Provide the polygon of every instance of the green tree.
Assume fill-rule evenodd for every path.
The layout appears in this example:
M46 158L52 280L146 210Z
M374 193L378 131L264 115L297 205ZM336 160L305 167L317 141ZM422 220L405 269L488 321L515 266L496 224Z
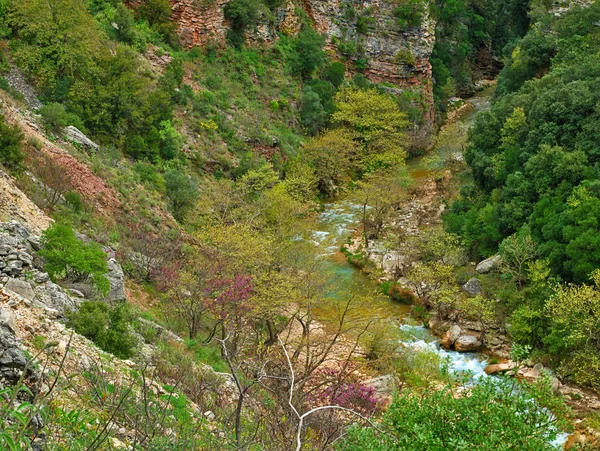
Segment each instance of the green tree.
M334 87L339 88L343 83L345 79L346 68L344 64L338 61L334 61L325 68L323 75L323 79L330 82Z
M430 262L419 262L411 269L407 275L410 284L416 294L421 298L425 305L436 308L443 308L446 312L455 305L460 295L460 288L456 281L453 265L445 264L438 261L432 261Z
M303 126L310 135L316 135L326 124L329 116L323 107L320 96L308 86L305 86L302 91L302 94L300 110L300 119Z
M97 24L89 13L85 3L77 0L24 0L13 3L10 19L13 29L18 33L19 41L15 54L16 60L23 66L44 86L50 85L59 78L87 75L94 57L107 51L103 41L103 37Z
M224 6L224 14L227 19L231 21L231 28L227 36L229 42L236 47L241 47L244 41L245 36L244 35L246 30L256 25L258 18L258 12L259 4L257 0L231 0Z
M80 119L74 114L67 112L65 106L59 103L49 103L51 104L44 105L40 108L39 112L46 127L50 130L56 133L60 132L64 128L70 125L72 125L83 131L85 130Z
M342 129L335 129L312 139L306 143L304 149L307 157L314 168L319 191L327 195L333 195L347 188L348 184L361 173L360 156L360 147L353 139L353 135Z
M83 282L90 279L102 294L106 294L111 287L106 276L108 269L105 253L97 243L84 243L77 238L73 229L68 224L53 223L42 235L43 248L38 253L45 261L44 269L54 280L67 280L71 282Z
M319 34L310 27L305 27L300 32L294 41L295 55L293 62L293 68L306 80L310 78L315 70L323 65L326 61L326 55L323 49L325 44L325 37Z
M169 0L144 0L143 4L138 8L137 13L140 18L147 20L150 25L165 38L168 43L172 45L177 45L177 39L175 33L175 27L170 19L172 12L171 5Z
M368 247L370 240L381 239L385 226L389 221L391 213L398 208L405 194L405 189L408 184L408 178L406 173L399 167L393 166L392 168L375 171L366 175L360 180L356 182L352 195L352 199L362 207L362 212L361 223L363 230L364 245Z
M332 116L333 122L352 131L355 135L355 139L363 146L363 166L367 172L382 167L388 166L391 161L397 163L405 158L406 154L402 146L405 141L405 130L409 123L406 114L400 111L395 101L391 96L380 93L374 89L368 90L360 90L348 88L338 92L335 98L338 110Z
M589 386L595 389L600 389L600 326L600 269L591 273L592 285L568 285L558 287L555 295L549 298L546 304L546 313L550 321L549 335L543 340L549 347L550 351L563 359L559 368L563 375L572 377L577 383Z
M197 199L198 195L198 189L196 185L189 176L177 170L172 170L164 174L165 187L167 195L173 215L177 221L183 221Z
M135 26L135 21L132 13L123 3L119 2L116 6L114 20L114 22L117 26L117 36L119 40L128 44L135 44L137 37Z
M9 126L3 115L0 114L0 164L9 169L16 169L20 167L23 161L22 146L23 134L17 126Z
M522 287L526 280L528 265L535 260L538 254L537 244L533 241L529 227L526 224L521 230L507 238L499 245L499 253L502 259L502 266L505 271L513 276L519 287Z

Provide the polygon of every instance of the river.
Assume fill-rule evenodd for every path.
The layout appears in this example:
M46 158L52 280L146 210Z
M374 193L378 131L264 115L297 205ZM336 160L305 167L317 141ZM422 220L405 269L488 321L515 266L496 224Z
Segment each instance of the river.
M439 345L439 340L426 328L411 318L409 306L394 301L382 294L377 282L368 277L365 273L348 263L339 248L349 243L353 232L358 228L361 211L361 207L345 201L325 205L319 216L319 230L313 232L313 241L330 268L337 284L348 288L357 294L369 294L370 304L361 310L362 319L387 319L401 331L400 335L403 344L416 352L428 351L437 353L443 361L447 361L450 372L457 374L469 373L473 381L488 377L484 370L488 363L488 356L478 353L463 353L443 350ZM407 160L407 169L414 181L419 183L430 175L436 164L441 167L450 160L462 160L462 153L468 141L468 133L480 113L489 109L494 87L491 86L469 99L467 104L456 117L441 129L431 150L425 155ZM567 434L561 434L553 444L560 450L567 439Z

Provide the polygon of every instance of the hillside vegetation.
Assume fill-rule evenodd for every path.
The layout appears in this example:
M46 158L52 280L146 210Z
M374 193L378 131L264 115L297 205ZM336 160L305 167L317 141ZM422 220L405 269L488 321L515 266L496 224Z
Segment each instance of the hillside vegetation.
M325 3L344 40L320 33L312 1L243 0L191 2L199 15L216 8L225 20L207 27L228 27L223 39L188 47L169 0L0 0L0 186L11 200L27 197L36 205L0 206L0 263L0 448L14 450L349 450L555 449L550 442L574 426L553 374L522 384L510 379L471 385L468 374L454 374L442 354L405 347L399 322L443 324L442 336L452 330L452 321L477 327L474 352L504 339L516 344L503 354L514 374L541 361L565 382L600 390L600 261L598 241L600 193L597 185L598 5L575 6L556 14L545 1L388 0L393 16L382 20L376 6L360 2ZM427 123L458 117L470 107L463 99L498 75L492 109L479 115L462 158L414 157L427 151L418 135ZM372 71L365 46L373 33L408 47L396 53L390 73ZM333 212L343 219L334 228L353 227L329 256L319 242L323 217ZM485 274L477 274L468 261L500 253L502 264ZM285 9L293 12L292 28L274 29ZM410 46L435 38L425 58ZM475 277L481 290L472 295L460 287ZM413 161L425 166L426 179L413 178ZM377 256L400 262L392 268L378 267ZM599 417L589 414L584 427L597 427ZM442 203L452 201L441 226Z

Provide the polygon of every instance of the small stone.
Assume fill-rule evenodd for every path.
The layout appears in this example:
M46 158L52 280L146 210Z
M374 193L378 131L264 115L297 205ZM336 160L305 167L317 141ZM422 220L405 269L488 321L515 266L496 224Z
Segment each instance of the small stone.
M5 308L0 308L0 326L9 328L14 334L17 329L15 318L13 312Z
M85 298L85 296L81 291L74 289L69 289L69 293L73 296L79 298Z
M23 266L23 262L22 262L18 260L12 260L14 261L9 261L7 269L14 274L19 272L22 270Z
M48 316L52 318L56 318L60 317L60 313L56 309L48 308L50 307L45 307L44 310Z
M33 257L29 254L25 252L20 252L18 255L19 260L21 260L25 266L31 266L33 262Z
M210 421L214 421L215 419L216 418L214 413L210 410L205 412L204 413L203 415Z
M489 365L484 369L485 373L489 375L506 372L515 368L515 365L510 363L501 363L497 364L493 364Z
M34 274L34 281L39 284L41 284L46 282L49 280L49 276L48 274L44 272L36 271Z

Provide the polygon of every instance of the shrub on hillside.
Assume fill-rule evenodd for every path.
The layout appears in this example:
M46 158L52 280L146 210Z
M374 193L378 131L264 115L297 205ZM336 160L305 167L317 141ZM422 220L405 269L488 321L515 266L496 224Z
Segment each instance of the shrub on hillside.
M169 198L171 210L176 220L182 221L187 213L192 207L197 199L198 195L198 189L188 175L176 170L168 171L164 176L165 186L168 198Z
M231 28L227 36L228 42L236 47L241 47L244 41L244 36L245 30L255 25L258 20L258 4L257 0L231 0L225 5L224 12L225 18L231 21Z
M328 81L337 88L343 84L345 77L346 68L344 64L338 61L333 61L330 65L326 67L323 76L324 80Z
M23 135L16 125L14 128L6 123L4 116L0 115L0 164L10 169L14 169L19 168L23 160L23 155L21 150L21 146Z
M77 115L67 112L66 108L61 103L51 103L41 107L39 111L45 126L50 130L54 132L58 132L62 129L70 125L74 126L81 130L85 130L84 125Z
M73 282L83 282L90 279L101 294L106 294L111 287L106 276L108 269L105 253L97 243L85 243L77 239L76 235L70 225L55 223L48 228L42 235L43 248L38 254L46 260L44 268L54 280L67 280Z
M552 450L556 449L550 442L557 437L560 427L566 427L566 409L563 402L554 396L549 383L545 382L535 385L522 384L517 390L514 381L485 378L469 389L468 396L458 395L455 388L451 386L438 390L429 390L422 394L409 390L404 390L398 395L383 416L381 424L373 427L352 427L335 448L339 451L420 450L475 449L485 451L501 449L518 449L524 451Z
M124 359L131 357L134 353L136 341L134 336L130 330L130 326L133 320L133 316L127 304L120 304L114 307L110 306L106 303L98 301L84 301L77 311L71 312L68 316L69 319L68 326L80 334L91 340L95 343L102 349Z

